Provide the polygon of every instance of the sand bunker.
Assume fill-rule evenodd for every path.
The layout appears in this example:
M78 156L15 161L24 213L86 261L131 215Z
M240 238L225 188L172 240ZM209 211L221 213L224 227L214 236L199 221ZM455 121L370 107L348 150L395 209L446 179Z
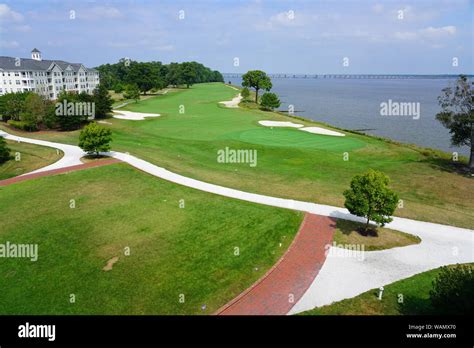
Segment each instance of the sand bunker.
M223 101L218 103L223 104L227 107L232 108L237 108L238 106L238 105L242 99L242 97L240 93L237 96L230 101Z
M303 127L305 128L301 128L298 130L304 131L315 134L327 135L334 136L345 136L345 134L319 127Z
M161 114L143 113L118 110L113 110L114 112L120 114L118 115L113 115L113 117L118 119L133 120L143 120L147 117L159 117L160 115Z
M101 270L105 271L109 271L112 270L113 266L119 259L119 257L114 257L108 261L106 266Z
M297 128L304 127L304 125L291 122L273 121L269 121L265 120L263 121L259 121L259 125L260 124L267 127L292 127Z
M299 130L304 131L315 134L327 135L334 136L345 136L345 134L319 127L306 127L305 128L303 124L301 124L290 122L274 121L262 120L264 121L259 121L259 124L268 127L288 127L299 128Z

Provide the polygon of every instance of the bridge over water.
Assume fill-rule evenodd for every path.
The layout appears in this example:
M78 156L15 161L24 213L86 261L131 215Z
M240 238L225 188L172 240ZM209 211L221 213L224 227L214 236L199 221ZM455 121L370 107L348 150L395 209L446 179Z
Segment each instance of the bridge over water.
M266 74L271 78L288 78L311 79L449 79L458 77L458 75L408 75L386 74L293 74L277 73L275 74ZM240 78L243 74L231 73L224 73L223 76L225 78ZM468 75L471 79L474 75Z

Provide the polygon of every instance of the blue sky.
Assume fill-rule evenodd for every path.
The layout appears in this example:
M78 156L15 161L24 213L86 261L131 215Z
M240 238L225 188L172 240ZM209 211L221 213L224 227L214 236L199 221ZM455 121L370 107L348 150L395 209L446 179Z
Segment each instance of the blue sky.
M212 1L208 0L166 1L129 0L109 1L27 0L0 1L0 55L29 58L32 47L40 49L45 59L61 59L93 66L114 62L123 57L141 61L158 60L163 62L195 60L223 72L244 72L250 69L261 69L271 73L394 73L440 74L473 73L473 30L474 0L431 0L394 1L344 0L336 1L230 0ZM453 58L457 59L458 66L453 66ZM236 57L240 65L234 65Z

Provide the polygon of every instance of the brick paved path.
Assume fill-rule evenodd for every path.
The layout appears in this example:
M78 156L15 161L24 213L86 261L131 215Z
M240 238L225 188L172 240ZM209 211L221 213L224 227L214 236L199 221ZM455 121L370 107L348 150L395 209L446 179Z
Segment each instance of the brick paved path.
M301 226L291 246L278 262L260 279L249 288L216 312L217 315L284 315L288 313L310 286L317 275L325 260L325 246L332 243L335 227L335 219L328 217L307 213Z
M63 173L81 170L96 167L108 165L120 162L122 161L115 159L106 159L108 160L103 160L85 163L86 164L77 165L51 170L29 174L23 175L18 176L0 181L0 186L6 186L15 183L36 178L53 175Z

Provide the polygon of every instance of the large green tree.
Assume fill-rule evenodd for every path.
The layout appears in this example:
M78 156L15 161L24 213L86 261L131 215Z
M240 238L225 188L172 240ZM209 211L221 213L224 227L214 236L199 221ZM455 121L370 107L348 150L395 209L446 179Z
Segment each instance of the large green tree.
M197 71L192 63L186 62L181 64L180 73L182 81L185 83L187 88L188 88L195 83L200 80L198 76Z
M84 92L79 94L63 91L58 97L57 101L55 105L55 113L57 122L62 130L74 130L79 128L88 118L85 108L77 108L78 103L92 103L92 96Z
M371 220L382 226L391 221L392 221L391 215L393 215L398 202L398 195L388 187L390 180L385 174L371 169L366 173L362 175L356 175L352 180L350 184L350 189L344 191L345 201L345 206L351 214L366 218L366 222L365 231L368 231L370 219Z
M89 154L94 154L95 156L99 156L100 152L106 152L110 150L110 143L112 140L112 130L99 126L96 122L92 122L82 129L79 136L79 147Z
M461 75L456 82L455 88L449 87L442 90L443 94L437 98L443 112L438 113L436 117L449 131L451 135L451 143L456 146L466 146L470 147L469 169L474 172L474 95L471 87L474 83L468 80L467 76Z
M13 120L20 121L20 114L26 111L26 99L32 92L20 92L18 93L8 93L0 97L0 112L3 121Z
M107 89L104 85L100 84L94 91L93 95L93 99L95 104L95 118L105 118L108 114L112 112L112 107L113 101L109 94Z
M136 103L137 102L138 102L140 98L140 91L139 89L136 85L132 84L131 85L127 85L125 88L124 97L127 99L134 99Z
M29 124L32 129L37 129L39 124L43 122L43 120L46 116L47 110L47 103L45 99L39 95L35 93L30 93L25 100L25 111L20 114L20 120Z
M270 79L265 72L258 70L249 71L242 76L242 86L254 88L256 92L255 102L258 103L258 93L260 89L268 91L272 88L272 83Z

